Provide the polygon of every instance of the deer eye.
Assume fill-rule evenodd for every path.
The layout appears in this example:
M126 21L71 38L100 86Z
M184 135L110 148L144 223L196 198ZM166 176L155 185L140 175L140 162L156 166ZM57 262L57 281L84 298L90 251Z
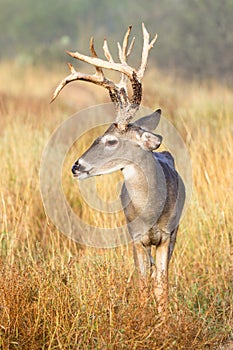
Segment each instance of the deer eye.
M109 147L114 146L118 144L118 140L114 139L116 140L107 140L105 143L106 146L111 146Z

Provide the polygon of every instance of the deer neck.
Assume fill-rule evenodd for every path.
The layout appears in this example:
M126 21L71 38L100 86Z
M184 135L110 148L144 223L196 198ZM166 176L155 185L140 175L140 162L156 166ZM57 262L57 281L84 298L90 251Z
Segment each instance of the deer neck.
M151 152L142 151L140 158L137 157L137 163L131 163L122 170L125 182L125 185L130 198L135 209L138 209L139 211L149 205L151 207L155 208L156 204L155 202L161 197L160 190L161 188L159 179L161 176L160 172L160 168Z

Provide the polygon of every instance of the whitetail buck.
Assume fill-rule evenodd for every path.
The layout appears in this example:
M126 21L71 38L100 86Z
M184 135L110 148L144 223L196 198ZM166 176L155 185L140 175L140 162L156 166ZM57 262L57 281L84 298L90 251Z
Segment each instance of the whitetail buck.
M122 46L118 43L120 63L115 63L108 49L107 41L105 39L103 48L106 60L99 59L94 48L93 40L91 38L90 45L91 57L86 56L79 53L68 52L69 55L94 66L96 71L93 75L84 74L76 71L69 63L71 73L58 86L52 98L52 102L65 85L72 81L79 80L87 81L104 87L108 90L116 111L116 120L103 135L97 138L91 146L73 165L72 172L74 177L81 180L93 176L111 173L117 170L121 170L124 177L124 182L121 192L121 200L126 219L129 232L133 242L135 264L142 281L151 276L155 284L155 295L161 311L166 303L168 291L168 264L173 252L179 223L185 199L185 191L183 182L175 169L173 157L170 153L165 151L158 153L152 152L159 147L162 141L162 137L153 133L159 122L161 113L159 109L150 115L142 118L131 124L131 122L139 108L142 95L141 81L146 67L149 52L156 40L156 35L150 43L149 35L143 23L143 46L141 64L138 71L127 64L127 59L133 47L134 38L129 46L128 43L131 27L129 27L125 35ZM117 84L105 77L103 69L110 69L121 73L121 81ZM155 263L151 255L152 245L156 246L156 256ZM127 85L130 81L132 90L130 98L127 92Z

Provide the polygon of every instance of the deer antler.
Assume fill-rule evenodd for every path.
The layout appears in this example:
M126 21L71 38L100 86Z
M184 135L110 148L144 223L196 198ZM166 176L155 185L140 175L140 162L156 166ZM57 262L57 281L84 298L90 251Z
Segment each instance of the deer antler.
M142 94L141 80L143 77L147 63L149 52L157 38L156 34L150 43L150 36L145 27L144 23L142 23L143 39L143 44L141 64L138 71L127 64L127 59L131 52L134 44L135 38L133 38L129 46L129 37L131 32L132 26L129 26L123 40L122 47L118 42L118 50L120 63L116 63L113 59L108 47L107 40L104 39L103 51L107 60L99 59L94 48L94 42L92 37L90 41L90 45L91 57L82 54L78 52L67 52L70 56L77 59L90 64L94 66L96 71L93 75L86 74L76 71L72 65L68 64L71 74L64 78L57 87L52 97L51 102L54 101L62 89L69 83L76 80L81 80L91 82L97 85L102 86L108 90L112 101L115 107L117 114L116 119L119 129L125 130L129 122L135 115L140 105ZM118 85L104 76L103 69L113 70L121 73L121 79ZM127 84L129 80L132 87L132 96L129 98L127 91Z

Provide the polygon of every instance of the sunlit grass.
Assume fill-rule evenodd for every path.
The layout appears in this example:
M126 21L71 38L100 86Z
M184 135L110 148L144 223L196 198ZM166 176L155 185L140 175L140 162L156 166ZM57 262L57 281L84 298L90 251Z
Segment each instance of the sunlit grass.
M1 269L0 292L0 348L8 349L215 349L233 337L233 237L232 199L233 185L233 103L232 92L223 86L178 82L154 72L146 73L144 103L153 108L162 108L166 117L171 119L179 130L189 149L193 168L193 191L190 206L181 224L176 247L170 266L170 299L168 319L165 324L159 319L153 294L141 307L136 281L127 282L133 271L133 259L130 245L112 249L98 249L81 247L58 232L44 212L39 189L39 171L42 152L53 130L64 120L78 109L107 101L108 96L100 89L77 84L67 88L55 104L49 105L49 97L60 76L56 73L34 68L24 70L5 64L0 67L2 82L0 97L0 153L1 161L0 192L0 229L0 261ZM74 145L66 157L63 168L63 187L70 204L82 219L107 227L121 224L124 220L121 213L112 216L90 209L79 196L78 187L70 175L71 165L93 140L95 134L85 136L78 148ZM104 201L116 200L118 190L115 183L120 180L120 174L113 174L95 179L96 191ZM10 74L16 77L8 83ZM79 95L85 99L79 102Z

